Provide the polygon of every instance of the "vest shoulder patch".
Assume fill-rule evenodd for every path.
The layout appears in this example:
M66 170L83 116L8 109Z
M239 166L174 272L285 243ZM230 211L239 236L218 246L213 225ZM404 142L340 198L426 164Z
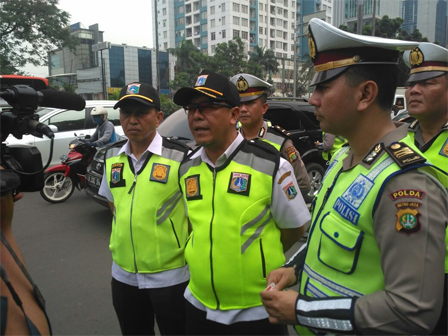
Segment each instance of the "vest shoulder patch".
M395 142L385 148L386 151L393 160L398 164L400 168L404 168L410 166L415 165L426 162L426 159L411 148L403 142Z

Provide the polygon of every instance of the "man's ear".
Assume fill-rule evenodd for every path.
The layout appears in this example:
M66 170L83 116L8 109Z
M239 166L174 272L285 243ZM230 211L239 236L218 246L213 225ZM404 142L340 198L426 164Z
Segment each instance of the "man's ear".
M358 86L359 90L359 92L358 110L363 111L361 110L366 110L366 109L374 104L377 98L378 94L378 88L377 84L373 81L372 80L368 80L368 81L363 82Z
M262 106L263 116L267 111L269 106L267 102L266 102L265 103L264 102Z
M157 121L156 126L157 127L160 125L164 118L164 113L162 111L158 111L157 113L156 111L156 117Z
M231 110L231 123L236 125L237 121L239 120L240 114L240 108L238 105L237 107L233 107Z

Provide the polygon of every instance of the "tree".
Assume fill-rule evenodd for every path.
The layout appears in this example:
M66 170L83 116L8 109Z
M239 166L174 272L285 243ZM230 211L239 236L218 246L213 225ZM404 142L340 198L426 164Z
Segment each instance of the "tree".
M183 86L193 86L198 74L200 71L205 57L200 52L193 44L191 40L185 40L180 43L179 47L169 49L168 51L177 58L175 66L175 72L176 76L175 81L179 74L184 73L183 77L181 81ZM188 85L183 85L183 81L186 79L187 81ZM170 88L176 88L170 85Z
M275 58L274 51L270 49L268 50L264 47L259 47L257 44L254 48L254 51L249 53L250 57L250 60L256 63L261 65L264 70L264 75L262 78L266 79L271 73L277 73L278 71L279 64Z
M57 8L58 0L0 0L0 67L2 74L25 74L18 69L29 63L36 66L48 65L48 53L52 50L67 47L74 52L79 43L77 38L71 35L69 29L66 28L69 22L70 14Z
M297 77L297 83L295 97L307 97L309 92L309 86L313 77L315 73L312 61L308 56L308 60L304 63L302 63L301 71L300 72Z
M229 78L233 76L238 73L242 72L246 68L247 64L244 55L244 44L241 39L238 37L230 41L217 44L215 48L215 52L214 56L208 58L206 64L205 68L209 69L213 69L213 71Z
M180 107L173 102L167 95L163 94L160 95L161 101L161 112L162 110L164 114L164 118L166 118L174 112L178 110Z

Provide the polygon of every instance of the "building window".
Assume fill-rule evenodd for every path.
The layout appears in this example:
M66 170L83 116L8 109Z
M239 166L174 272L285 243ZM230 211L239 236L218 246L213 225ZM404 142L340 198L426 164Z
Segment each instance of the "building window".
M215 6L211 6L210 9L210 14L215 14Z
M233 3L233 11L238 12L240 11L239 7L240 7L238 3Z
M239 37L239 30L233 30L233 38Z
M201 19L203 20L207 18L207 11L206 13L205 11L201 13Z
M263 27L259 27L259 34L263 34Z
M208 29L207 24L202 24L201 26L201 30L202 32L206 32Z
M166 12L167 14L166 8L163 8L162 11L162 15L166 16Z
M242 36L242 39L248 40L248 32L244 31L241 32Z
M259 10L262 11L263 11L263 4L261 3L259 3Z
M240 18L235 16L233 16L233 24L238 25L240 25Z
M242 18L241 22L242 26L247 27L248 27L248 19Z
M211 41L212 41L216 40L216 36L215 32L212 32L211 35Z
M216 47L217 46L213 45L211 47L211 53L215 53L215 49Z
M213 20L210 20L210 24L211 28L214 28L215 26L215 19L211 19Z
M166 27L166 21L168 20L164 19L163 22L163 27Z
M222 38L226 38L226 30L222 30Z
M222 3L221 7L221 11L224 12L225 10L225 3Z
M226 24L226 18L224 15L221 19L221 24L224 25Z
M184 6L179 6L178 9L178 13L180 14L184 12Z
M167 50L168 48L168 43L166 42L164 42L164 50Z
M203 36L202 39L201 43L203 44L207 44L207 36Z
M163 34L163 38L167 38L167 31L164 31Z
M248 12L248 6L246 5L241 5L241 9L242 13L247 14Z

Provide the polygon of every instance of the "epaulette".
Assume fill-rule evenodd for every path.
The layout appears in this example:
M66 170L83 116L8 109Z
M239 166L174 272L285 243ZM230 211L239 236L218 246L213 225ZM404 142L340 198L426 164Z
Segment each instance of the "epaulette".
M402 142L395 142L385 148L386 151L393 160L402 168L408 167L414 165L420 164L426 162L426 159L406 144Z
M250 146L252 146L256 147L261 150L265 152L267 152L271 154L279 155L280 153L276 148L267 142L262 140L263 139L254 139L250 140L247 140L247 144Z
M104 162L105 160L107 156L106 156L109 150L112 149L118 149L124 146L125 144L128 140L127 138L124 139L120 140L116 142L110 143L104 146L103 148L105 148L103 160L104 158Z
M413 130L417 127L419 121L411 116L407 116L409 117L404 118L398 121L402 122L406 122L410 123L408 127L408 129Z
M290 137L290 133L288 131L281 127L277 125L275 126L272 125L268 127L268 131L272 132L278 135L285 137Z

